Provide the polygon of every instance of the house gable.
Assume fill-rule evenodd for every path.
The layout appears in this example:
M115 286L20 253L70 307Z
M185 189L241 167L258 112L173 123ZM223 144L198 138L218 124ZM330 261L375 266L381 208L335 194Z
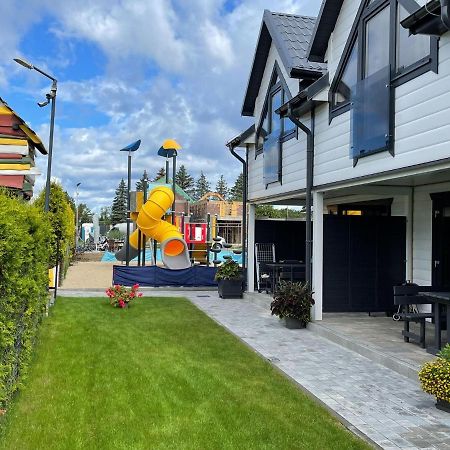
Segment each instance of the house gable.
M271 47L275 47L279 58L279 62L283 67L289 78L306 78L315 79L322 75L325 65L307 61L306 54L310 38L315 22L315 18L278 13L275 13L265 10L247 88L242 109L242 116L253 116L255 112L255 103L259 93Z

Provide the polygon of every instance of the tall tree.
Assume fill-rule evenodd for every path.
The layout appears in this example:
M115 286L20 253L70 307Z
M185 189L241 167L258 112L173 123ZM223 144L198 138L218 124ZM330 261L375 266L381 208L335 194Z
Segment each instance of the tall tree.
M243 173L241 172L239 176L237 178L233 186L230 190L230 200L235 201L242 201L243 199L244 182Z
M116 225L117 223L121 223L126 221L127 215L127 188L123 178L122 178L116 190L114 199L112 204L111 211L111 221L112 225Z
M102 206L100 210L99 222L104 224L109 225L111 224L111 207Z
M226 181L223 175L222 174L217 182L215 189L215 192L219 193L224 199L227 199L229 193L229 189Z
M166 172L164 167L161 167L158 171L154 179L154 181L164 178L165 180Z
M200 176L196 182L195 189L195 196L198 201L202 196L211 191L210 183L208 181L202 170Z
M175 177L176 184L180 187L187 193L192 196L194 196L194 190L195 184L194 179L187 171L186 167L183 165L181 165L178 170Z
M143 191L144 189L144 180L147 180L148 183L148 176L146 171L145 169L142 176L136 183L136 191Z

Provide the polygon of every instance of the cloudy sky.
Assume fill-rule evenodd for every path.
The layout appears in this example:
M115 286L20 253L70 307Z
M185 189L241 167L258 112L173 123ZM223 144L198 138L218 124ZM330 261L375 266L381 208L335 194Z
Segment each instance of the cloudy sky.
M79 199L95 210L104 205L109 206L120 179L126 176L126 155L117 151L134 140L141 139L143 144L133 160L133 180L138 179L145 168L152 177L165 160L155 154L165 138L176 138L183 147L179 159L195 177L202 169L213 184L222 173L231 185L241 168L225 149L225 142L252 124L250 119L239 116L264 8L280 12L317 15L321 0L21 0L1 0L0 45L2 49L0 64L0 96L48 142L48 127L50 108L38 108L35 102L43 100L50 86L49 81L36 72L27 70L11 60L19 55L58 78L57 114L52 175L58 178L72 196L76 182L82 182ZM37 162L43 174L37 183L37 190L41 189L45 179L46 157L40 157Z

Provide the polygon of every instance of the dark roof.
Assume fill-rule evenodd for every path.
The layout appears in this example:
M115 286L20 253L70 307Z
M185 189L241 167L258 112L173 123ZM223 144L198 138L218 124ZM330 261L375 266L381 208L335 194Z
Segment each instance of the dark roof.
M226 144L227 147L232 148L238 147L241 143L250 137L255 131L255 124L254 124L249 127L249 128L233 138L228 142Z
M324 58L330 36L333 31L341 9L344 0L323 0L321 7L310 42L309 48L307 52L307 56L310 61L324 62Z
M297 78L311 77L318 78L326 69L324 64L308 61L307 54L309 43L315 24L315 18L281 13L274 13L265 9L252 67L242 109L242 116L252 116L254 112L255 101L258 94L271 44L273 42L279 54L284 67L290 77Z

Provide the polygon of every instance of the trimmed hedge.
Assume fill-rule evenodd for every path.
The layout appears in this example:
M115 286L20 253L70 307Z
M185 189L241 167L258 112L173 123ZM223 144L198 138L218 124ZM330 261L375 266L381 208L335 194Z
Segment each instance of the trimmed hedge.
M48 265L51 239L50 224L41 209L9 196L4 192L0 192L0 405L5 406L22 381L31 358L33 345L37 334L38 326L45 310L48 299Z

